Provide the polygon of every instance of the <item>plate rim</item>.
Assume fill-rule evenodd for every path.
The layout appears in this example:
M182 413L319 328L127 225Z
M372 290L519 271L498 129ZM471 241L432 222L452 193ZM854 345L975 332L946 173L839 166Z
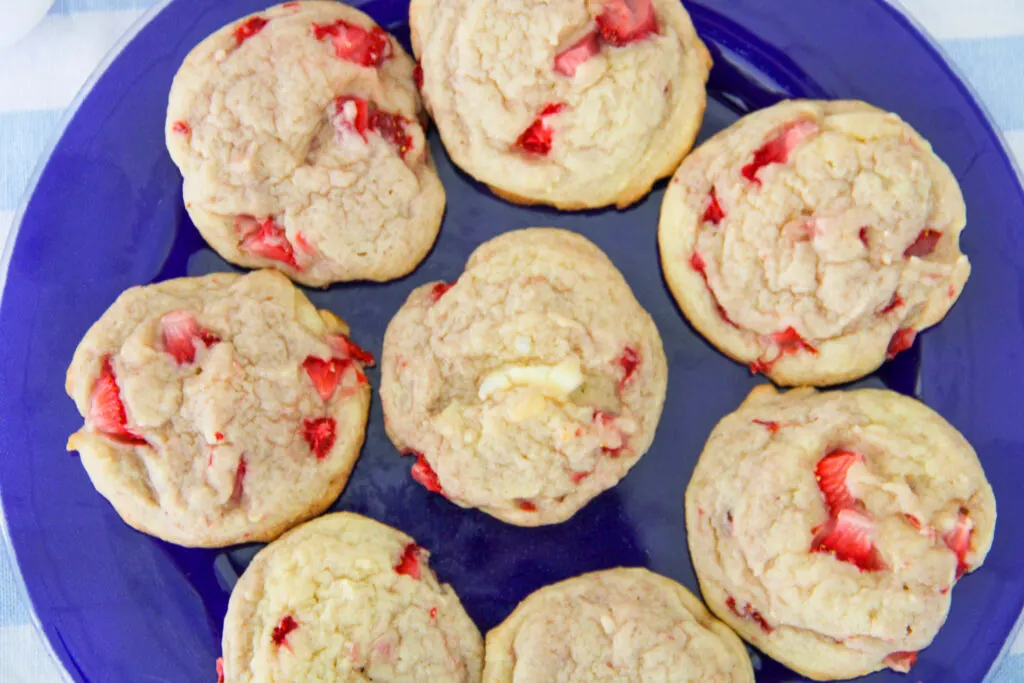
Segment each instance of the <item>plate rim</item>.
M10 230L0 252L0 310L3 306L9 267L28 207L35 195L42 175L48 166L69 125L98 82L121 54L151 22L176 0L158 0L142 13L117 40L89 75L62 114L55 128L40 153L13 215ZM1015 178L1018 192L1024 200L1024 160L1018 160L1010 149L1005 134L996 123L988 107L974 86L935 38L900 0L871 0L881 9L894 17L903 27L949 73L969 104L980 115L988 134L995 140L1001 159ZM33 598L23 575L20 559L15 551L7 521L7 504L0 495L0 552L10 559L10 564L17 588L16 594L27 608L32 626L62 678L68 683L75 683L68 667L56 649L39 618ZM1024 628L1024 611L1021 611L981 683L991 683ZM354 7L362 4L361 0L353 0Z

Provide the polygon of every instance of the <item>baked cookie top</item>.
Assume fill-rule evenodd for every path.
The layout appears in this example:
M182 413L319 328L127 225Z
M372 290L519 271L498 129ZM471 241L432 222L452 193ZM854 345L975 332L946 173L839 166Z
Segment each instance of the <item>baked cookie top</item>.
M659 233L662 264L669 286L687 317L721 351L781 384L829 385L860 378L911 345L917 332L939 322L958 298L971 269L958 244L965 222L965 205L955 178L922 137L897 117L860 102L786 102L745 117L701 146L680 166L664 198Z
M713 617L695 596L678 583L641 568L620 568L586 574L540 589L525 599L502 624L487 634L484 683L573 683L581 681L671 681L675 683L753 683L754 676L749 657L742 642L727 626Z
M550 204L565 209L629 205L646 195L655 181L672 173L694 141L706 107L705 85L711 65L710 55L696 34L687 12L677 0L552 0L544 3L500 0L413 0L409 6L413 48L422 66L422 95L453 161L498 194L514 202Z
M268 540L326 508L341 492L362 446L371 392L361 367L373 359L349 340L347 325L333 314L319 310L281 274L267 270L246 275L222 274L173 280L125 291L89 330L76 350L67 375L67 388L86 424L69 439L68 448L78 451L92 481L128 524L149 534L186 546L223 546L246 541Z
M416 288L388 326L383 345L381 395L387 432L398 449L418 457L412 473L418 481L463 507L476 507L506 522L527 526L563 522L599 493L615 485L650 447L662 409L667 384L667 365L657 328L614 265L595 245L578 234L551 228L532 228L506 233L480 246L470 257L464 273L453 283L435 283Z
M407 274L426 256L438 233L444 206L444 192L425 145L421 105L413 79L414 63L395 40L362 12L337 2L289 2L234 22L206 38L186 57L171 86L166 125L166 141L171 157L184 175L184 198L191 218L210 245L227 260L246 267L274 267L298 282L316 287L348 280L388 280Z
M278 681L386 682L479 683L483 656L482 638L449 585L440 583L428 565L429 553L402 532L351 512L330 514L298 527L259 552L232 591L224 626L222 670L224 683L270 683Z
M820 393L802 388L781 395L768 385L756 388L739 409L722 420L710 436L686 491L686 514L689 545L702 593L712 611L763 652L805 675L820 679L852 678L886 667L905 672L915 660L917 651L929 645L947 617L953 584L965 573L980 567L992 543L996 514L994 495L973 449L956 430L931 409L913 399L883 389Z

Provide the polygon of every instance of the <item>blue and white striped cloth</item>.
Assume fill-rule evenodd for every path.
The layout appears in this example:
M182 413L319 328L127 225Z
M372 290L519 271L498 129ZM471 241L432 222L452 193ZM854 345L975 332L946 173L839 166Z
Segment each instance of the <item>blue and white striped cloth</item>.
M57 0L43 22L21 42L0 51L0 244L4 244L16 209L39 155L54 133L63 112L97 64L118 39L157 0ZM1024 161L1024 0L901 0L906 8L931 32L980 95L1019 160ZM7 551L0 547L0 683L54 683L65 680L33 626L23 592L15 578ZM1024 636L1023 632L992 683L1024 682Z

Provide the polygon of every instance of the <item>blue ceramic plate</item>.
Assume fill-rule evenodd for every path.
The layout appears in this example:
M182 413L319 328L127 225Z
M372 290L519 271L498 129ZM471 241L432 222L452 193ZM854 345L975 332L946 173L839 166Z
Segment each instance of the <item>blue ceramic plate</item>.
M155 11L86 92L41 171L16 230L0 317L0 484L13 549L43 632L74 680L101 683L212 681L230 588L257 548L189 551L131 531L92 487L78 460L64 451L65 439L82 422L63 389L64 373L79 338L120 292L134 284L230 269L200 238L184 212L179 175L163 147L164 111L172 76L188 50L217 27L265 6L266 0L176 0ZM918 345L862 384L883 385L918 396L957 426L975 444L1000 503L996 541L984 567L957 584L949 621L909 677L887 672L868 677L873 682L964 683L983 680L1013 629L1024 602L1024 495L1024 425L1019 411L1024 402L1024 198L1013 166L977 102L929 42L882 0L694 0L686 4L715 58L704 138L748 111L787 97L855 97L899 113L931 141L959 179L969 206L969 224L962 241L975 269L961 300L942 324L921 336ZM611 255L659 326L671 366L669 393L655 445L626 479L561 526L533 529L509 527L481 513L458 508L411 481L409 460L399 456L384 434L379 404L373 407L364 453L336 509L356 510L402 529L432 551L437 574L453 585L482 631L496 625L528 592L587 570L642 564L696 589L684 530L683 493L705 438L719 418L736 407L758 379L713 350L682 319L663 283L657 262L655 233L662 189L628 211L567 214L505 204L451 166L435 135L430 142L450 201L438 246L415 274L391 284L338 286L312 295L315 304L338 311L351 323L360 343L378 354L385 326L411 289L426 281L455 279L474 246L506 230L533 225L554 225L583 232ZM405 1L368 0L362 7L406 41ZM803 680L771 661L758 659L758 682Z

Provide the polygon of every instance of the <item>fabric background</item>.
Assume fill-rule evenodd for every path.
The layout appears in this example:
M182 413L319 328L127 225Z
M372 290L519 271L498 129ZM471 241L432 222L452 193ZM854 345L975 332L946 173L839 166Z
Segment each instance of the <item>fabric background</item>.
M0 51L0 244L4 244L16 209L41 152L54 135L63 112L104 55L156 0L57 0L43 22L20 43ZM931 33L981 97L1018 159L1024 161L1024 0L902 0L905 7ZM31 622L31 612L15 576L5 541L0 541L0 683L54 683L65 680ZM1024 682L1024 631L1022 631L992 683Z

